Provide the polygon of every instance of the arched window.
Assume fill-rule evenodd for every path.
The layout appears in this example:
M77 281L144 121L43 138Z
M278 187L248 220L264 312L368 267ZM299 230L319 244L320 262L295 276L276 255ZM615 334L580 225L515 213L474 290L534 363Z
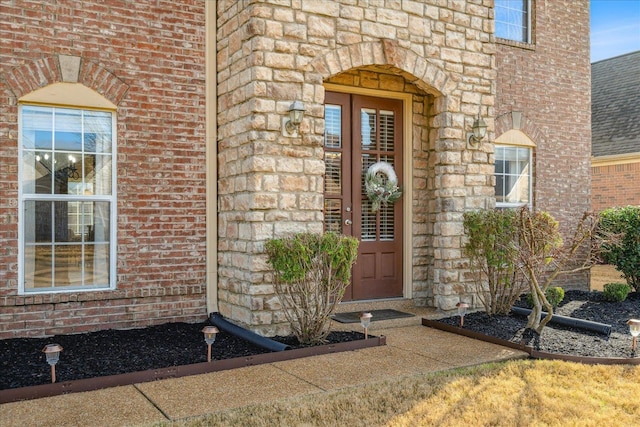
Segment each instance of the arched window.
M19 100L19 188L20 294L105 289L115 289L116 227L116 139L115 106L96 92L78 83L56 83L30 93Z
M531 207L532 203L533 151L535 144L528 136L519 130L511 129L495 140L495 173L496 183L495 187L496 207L501 208L512 208L526 206Z

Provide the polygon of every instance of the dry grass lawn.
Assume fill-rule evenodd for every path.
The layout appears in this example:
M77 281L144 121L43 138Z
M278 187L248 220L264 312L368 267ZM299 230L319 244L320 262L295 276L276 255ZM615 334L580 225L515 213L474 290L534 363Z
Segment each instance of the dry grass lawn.
M405 378L396 381L373 384L367 388L346 389L267 404L256 405L222 412L173 424L157 424L194 427L205 426L412 426L510 426L521 425L570 426L639 425L640 416L640 366L593 366L557 361L537 361L525 360L501 363Z

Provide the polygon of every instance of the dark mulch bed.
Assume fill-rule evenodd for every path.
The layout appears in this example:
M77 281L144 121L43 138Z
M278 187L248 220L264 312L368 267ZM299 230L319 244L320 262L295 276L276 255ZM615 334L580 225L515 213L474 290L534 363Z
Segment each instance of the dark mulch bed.
M632 340L627 322L631 318L640 319L640 295L632 292L625 301L619 303L607 302L602 299L602 292L572 291L565 292L565 298L554 313L560 315L612 325L610 337L597 333L573 328L547 324L540 336L525 328L527 319L523 316L515 315L488 317L484 311L467 314L464 319L464 328L473 331L518 343L523 343L539 351L561 354L592 357L615 358L627 358L636 356L631 352ZM455 316L438 320L450 325L459 326L459 317ZM516 305L526 308L526 304L522 298Z
M198 363L207 361L207 348L202 331L205 324L171 323L142 329L120 330L108 330L84 334L64 335L47 338L21 338L0 340L0 390L51 383L50 368L42 351L46 344L56 343L64 347L55 370L58 382L126 373ZM212 361L254 355L270 352L247 341L221 331L212 347ZM364 334L357 332L334 332L328 336L328 343L336 343L364 339ZM295 337L275 337L274 339L289 345L293 348L302 348Z

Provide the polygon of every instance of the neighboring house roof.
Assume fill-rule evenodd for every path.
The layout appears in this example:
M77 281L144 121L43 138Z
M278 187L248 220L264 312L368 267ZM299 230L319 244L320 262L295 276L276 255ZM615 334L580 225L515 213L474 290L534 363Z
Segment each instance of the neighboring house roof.
M592 63L592 156L597 157L602 156L619 155L640 152L640 50L628 54Z

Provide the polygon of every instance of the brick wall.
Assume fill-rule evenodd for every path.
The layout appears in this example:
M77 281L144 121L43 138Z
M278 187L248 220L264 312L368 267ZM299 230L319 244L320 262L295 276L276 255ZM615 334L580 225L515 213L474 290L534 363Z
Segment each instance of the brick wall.
M561 230L565 233L571 230L583 212L590 210L590 160L591 144L589 32L589 5L587 0L534 0L535 10L533 16L533 33L534 43L530 45L498 41L496 45L496 67L498 71L496 89L496 137L510 129L510 121L506 119L514 111L522 113L522 129L537 145L534 151L534 204L536 209L548 211L559 221ZM583 277L569 279L567 283L579 286L588 284Z
M635 206L640 206L640 191L638 191L638 183L640 179L640 162L625 163L605 165L599 166L595 164L592 168L591 186L592 196L592 210L599 211L612 207Z
M206 318L205 295L205 195L204 2L200 0L159 1L155 0L60 1L50 2L17 0L3 3L0 23L0 94L2 105L0 113L0 338L80 332L111 327L127 328L171 321L199 321ZM30 91L62 80L59 62L60 54L81 59L81 82L117 104L117 184L118 198L117 287L116 291L17 296L18 242L17 172L18 156L17 99Z

